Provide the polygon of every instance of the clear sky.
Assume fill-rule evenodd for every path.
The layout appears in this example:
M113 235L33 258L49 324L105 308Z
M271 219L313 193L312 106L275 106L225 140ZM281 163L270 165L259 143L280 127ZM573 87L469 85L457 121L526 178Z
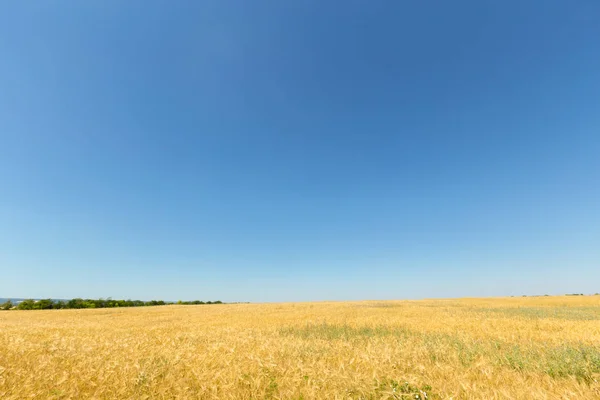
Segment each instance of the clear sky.
M600 4L597 0L561 1L237 1L6 1L0 7L0 297L100 297L178 300L273 301L416 298L600 292Z

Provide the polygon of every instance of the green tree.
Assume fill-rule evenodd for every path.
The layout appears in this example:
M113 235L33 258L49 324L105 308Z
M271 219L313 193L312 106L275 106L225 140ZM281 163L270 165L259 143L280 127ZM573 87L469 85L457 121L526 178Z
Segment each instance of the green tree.
M33 310L35 305L35 300L31 299L26 299L19 303L17 307L18 310Z
M34 309L44 310L53 308L54 302L50 299L44 299L36 302L35 301Z
M67 306L67 308L72 309L79 309L84 308L83 301L84 300L80 298L76 298L68 301Z
M64 301L60 300L55 302L53 308L56 309L62 309L66 308L66 303Z
M0 309L5 310L9 310L13 308L13 304L10 299L3 303L4 304L0 305Z

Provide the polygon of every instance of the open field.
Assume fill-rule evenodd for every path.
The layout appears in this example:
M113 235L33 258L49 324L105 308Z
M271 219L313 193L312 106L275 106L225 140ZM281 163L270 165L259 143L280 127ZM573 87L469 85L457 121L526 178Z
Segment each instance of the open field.
M166 306L141 308L86 310L13 311L0 312L0 399L373 399L427 398L432 399L600 399L600 296L565 296L559 297L435 300L427 301L388 301L272 304L245 304L210 306Z

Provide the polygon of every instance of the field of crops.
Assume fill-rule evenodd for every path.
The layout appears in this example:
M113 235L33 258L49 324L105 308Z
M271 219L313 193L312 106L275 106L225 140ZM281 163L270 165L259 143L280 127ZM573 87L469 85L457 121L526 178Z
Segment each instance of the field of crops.
M0 399L381 399L600 399L600 296L562 296L517 298L267 304L247 304L204 306L167 306L94 310L0 311Z

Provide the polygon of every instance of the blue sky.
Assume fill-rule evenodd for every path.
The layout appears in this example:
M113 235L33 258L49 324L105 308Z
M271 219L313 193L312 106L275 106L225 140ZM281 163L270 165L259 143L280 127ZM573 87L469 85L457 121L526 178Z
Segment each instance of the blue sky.
M454 2L346 1L61 1L4 3L0 15L0 296L5 297L92 297L272 301L379 299L600 292L600 4L596 1L462 1Z

